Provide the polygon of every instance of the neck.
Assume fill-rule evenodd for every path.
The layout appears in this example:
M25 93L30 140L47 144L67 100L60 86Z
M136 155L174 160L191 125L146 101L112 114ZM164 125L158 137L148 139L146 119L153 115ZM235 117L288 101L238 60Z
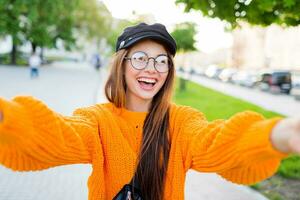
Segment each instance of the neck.
M141 99L131 95L129 95L126 97L126 109L131 110L129 111L142 112L148 112L152 101L152 99Z

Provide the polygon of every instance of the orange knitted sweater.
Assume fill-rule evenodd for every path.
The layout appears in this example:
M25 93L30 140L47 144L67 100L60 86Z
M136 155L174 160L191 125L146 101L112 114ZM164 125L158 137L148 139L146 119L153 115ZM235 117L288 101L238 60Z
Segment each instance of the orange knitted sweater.
M40 170L62 165L80 163L88 163L93 165L93 171L88 181L89 195L89 200L107 200L112 199L122 186L130 181L133 175L138 152L141 143L143 122L147 113L141 113L129 111L123 108L116 108L112 103L100 104L76 110L72 116L66 117L52 111L41 102L31 97L19 96L10 101L0 98L0 109L4 115L4 119L0 124L0 163L8 168L19 171ZM273 126L281 118L266 119L260 114L250 111L238 113L227 120L216 120L209 123L202 113L189 107L172 104L170 112L170 139L171 147L168 168L166 178L165 199L172 200L184 199L184 183L187 170L192 169L203 172L215 172L230 181L242 184L251 184L262 180L272 175L276 170L282 158L287 155L275 150L270 142L269 135Z

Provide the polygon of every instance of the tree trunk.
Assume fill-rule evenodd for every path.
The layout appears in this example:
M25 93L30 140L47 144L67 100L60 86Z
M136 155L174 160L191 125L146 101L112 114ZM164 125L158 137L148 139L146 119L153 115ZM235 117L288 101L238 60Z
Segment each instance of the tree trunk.
M179 81L180 80L179 84L180 82L180 88L179 86L181 92L182 91L186 91L186 80L184 78L180 77Z
M42 47L40 47L41 51L40 52L40 57L42 61L43 64L44 62L44 48Z
M32 53L35 53L36 51L37 45L35 43L31 43L32 47Z
M17 46L13 40L13 44L11 54L11 62L9 62L13 65L16 65L17 55Z

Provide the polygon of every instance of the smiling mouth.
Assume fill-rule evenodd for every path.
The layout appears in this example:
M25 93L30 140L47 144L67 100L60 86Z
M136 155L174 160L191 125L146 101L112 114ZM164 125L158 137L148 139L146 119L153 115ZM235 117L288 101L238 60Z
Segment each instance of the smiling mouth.
M144 78L138 78L137 80L141 88L145 90L149 90L153 89L153 88L157 82L157 80L156 79Z

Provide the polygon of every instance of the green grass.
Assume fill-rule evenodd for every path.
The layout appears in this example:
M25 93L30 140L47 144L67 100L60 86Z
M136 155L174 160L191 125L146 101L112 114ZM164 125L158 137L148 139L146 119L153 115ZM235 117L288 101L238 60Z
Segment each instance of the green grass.
M291 156L282 161L282 162L279 168L278 173L280 175L287 178L291 178L300 179L300 157L298 156Z
M216 119L227 119L231 116L238 112L247 110L251 110L262 114L267 118L278 116L284 117L276 112L269 111L262 108L253 104L240 99L229 96L189 81L186 82L186 91L179 91L179 79L177 79L176 90L173 99L177 104L186 105L193 107L204 113L209 121ZM300 156L292 156L282 161L281 165L278 171L278 174L284 177L289 178L296 178L300 179Z
M174 101L178 104L191 106L199 110L205 114L208 120L221 119L227 119L231 116L238 112L247 110L251 110L263 114L267 118L278 116L283 116L279 114L271 111L269 111L264 109L251 103L244 101L240 99L229 96L205 87L199 85L193 82L187 81L187 87L186 91L180 91L178 85L180 79L177 79L176 89L174 97Z
M18 52L17 54L16 65L19 66L27 66L28 64L28 59L25 57L23 56L26 56ZM9 65L10 63L10 54L0 54L0 64Z
M284 198L282 197L283 196L278 193L270 192L272 193L264 193L265 197L266 196L271 200L284 200Z

